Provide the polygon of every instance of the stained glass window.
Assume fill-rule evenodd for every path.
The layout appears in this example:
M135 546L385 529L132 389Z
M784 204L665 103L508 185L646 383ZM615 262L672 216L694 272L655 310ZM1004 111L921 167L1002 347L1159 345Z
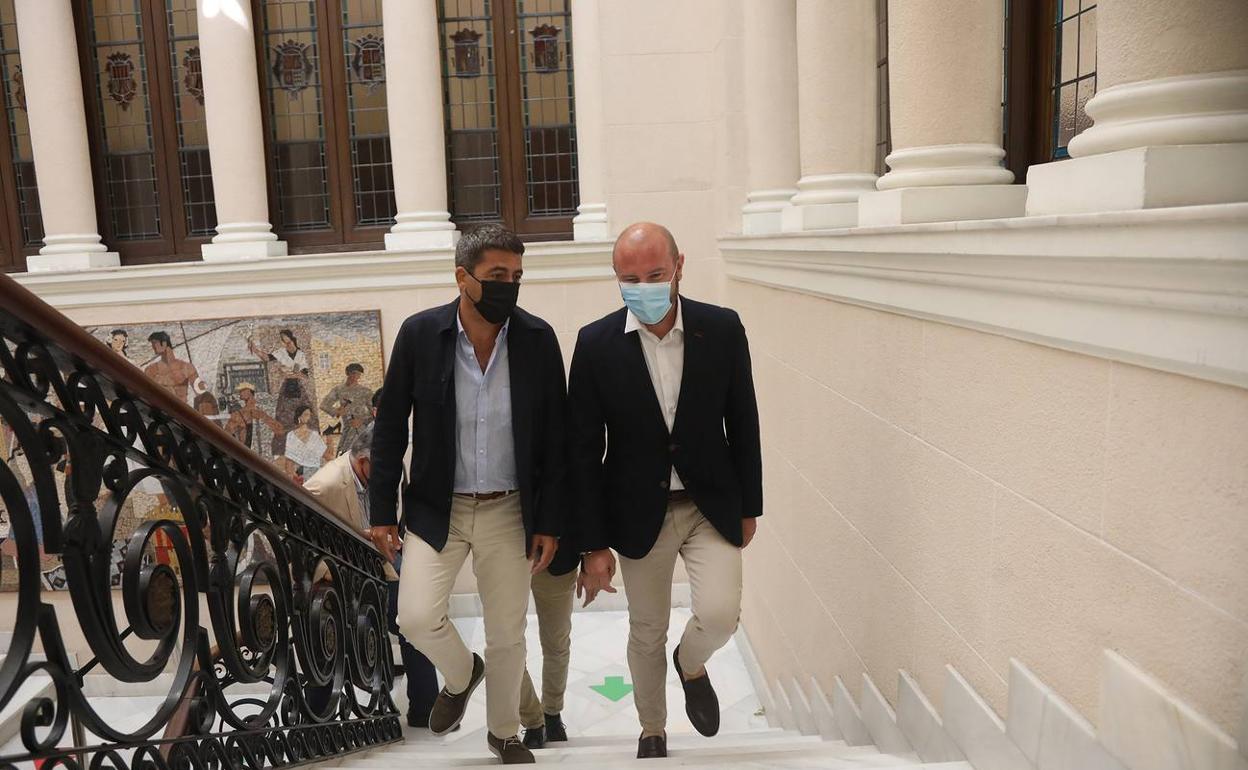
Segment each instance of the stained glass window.
M439 0L439 13L447 142L449 200L453 219L461 223L485 221L503 222L522 234L568 235L579 200L577 173L571 22L569 0Z
M524 140L526 209L528 216L575 216L578 198L572 66L569 30L571 18L567 0L516 0L519 28L528 34L517 34L520 43L519 60Z
M265 0L263 7L262 55L268 75L265 90L269 110L271 149L275 171L276 205L274 229L278 231L327 230L332 228L330 194L319 38L319 22L315 0Z
M346 64L346 92L355 221L359 225L388 225L393 223L396 211L389 136L381 0L343 0L342 41Z
M877 0L877 125L876 154L876 175L884 175L887 171L886 158L891 151L891 133L889 99L888 66L888 0Z
M25 263L20 254L27 248L39 245L44 235L34 168L29 122L26 109L25 88L20 57L14 7L14 0L0 0L0 67L3 71L5 127L9 143L8 154L12 169L12 185L3 198L9 206L16 208L16 230L5 239L4 248L14 268L23 268Z
M1097 3L1093 0L1055 0L1055 12L1053 17L1054 65L1052 92L1052 158L1066 157L1069 141L1092 123L1085 110L1086 102L1096 93L1096 15Z
M461 222L500 221L502 217L502 190L497 106L492 0L442 0L439 4L439 26L443 52L443 89L446 130L450 210L455 219Z
M143 10L141 0L87 0L87 27L96 98L106 215L109 220L109 235L117 241L152 239L162 236L162 222L157 180L156 140L154 136L147 67L147 44L144 37Z
M167 16L171 77L177 132L177 146L184 214L187 232L196 236L211 236L215 230L216 220L204 108L204 97L197 29L196 0L167 0Z

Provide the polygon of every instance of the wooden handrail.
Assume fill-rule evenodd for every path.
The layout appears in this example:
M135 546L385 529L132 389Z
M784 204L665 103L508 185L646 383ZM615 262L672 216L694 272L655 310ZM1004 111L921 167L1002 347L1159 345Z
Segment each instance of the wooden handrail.
M124 387L132 396L172 417L230 458L299 500L303 504L374 551L374 545L359 532L350 528L309 493L219 426L146 376L140 369L120 357L104 343L10 277L0 273L0 308L57 345L48 352L55 357L66 352L109 380ZM0 314L0 324L5 323L4 314Z

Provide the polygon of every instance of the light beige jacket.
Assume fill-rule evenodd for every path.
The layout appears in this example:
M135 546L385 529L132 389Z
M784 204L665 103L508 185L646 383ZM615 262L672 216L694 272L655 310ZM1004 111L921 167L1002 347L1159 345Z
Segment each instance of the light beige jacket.
M304 488L329 510L351 528L362 533L368 526L367 519L356 490L355 474L350 462L350 453L344 453L321 467L315 474L305 481ZM385 575L387 580L398 580L398 575L388 562L385 566ZM317 570L315 579L323 578L326 571L323 567Z

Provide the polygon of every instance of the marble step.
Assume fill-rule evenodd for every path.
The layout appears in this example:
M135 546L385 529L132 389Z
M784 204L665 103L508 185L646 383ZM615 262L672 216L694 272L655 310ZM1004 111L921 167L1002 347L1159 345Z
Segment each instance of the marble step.
M846 749L861 752L855 755L830 744L817 742L785 746L757 747L740 746L735 748L692 750L669 749L669 757L663 760L638 760L630 756L555 755L546 750L534 752L537 764L558 764L567 770L612 770L616 768L653 767L657 765L714 768L819 768L829 770L974 770L967 762L939 763L922 763L915 759L862 751L862 747ZM497 759L485 752L469 757L462 757L463 762L444 759L427 762L413 762L414 756L394 763L389 767L443 767L480 768L497 767Z
M703 746L669 745L669 759L677 759L679 765L688 761L722 764L747 757L771 760L818 758L830 768L890 766L874 761L882 757L873 747L848 747L842 743L822 741L816 737L785 737L778 739L749 739L739 742L704 742ZM338 767L344 769L375 770L420 767L469 767L497 763L483 744L471 752L434 752L391 754L385 751L378 752L368 759L342 762ZM612 766L618 762L633 761L633 747L602 746L577 749L545 749L534 752L537 763L577 764L592 767ZM887 758L894 765L914 762L899 758Z
M434 736L424 730L412 730L405 736L405 743L385 746L365 754L355 755L356 760L394 754L419 753L453 747L472 747L464 750L478 750L486 738L485 728L466 734L458 732L442 737ZM778 728L763 728L761 729L740 731L710 739L694 734L669 734L669 747L694 747L707 745L708 741L743 740L753 737L761 738L800 737L798 733ZM574 736L566 743L549 743L550 749L610 746L630 748L636 748L637 735Z
M478 736L451 744L407 743L374 750L365 756L349 758L343 762L343 767L380 767L411 759L416 761L449 758L462 758L488 751L483 732ZM825 745L816 737L807 737L781 731L775 734L761 735L724 735L709 739L698 735L669 736L669 750L692 751L706 749L726 750L739 748L796 745ZM583 756L629 753L635 750L637 737L611 736L597 739L574 737L566 743L551 743L539 753L560 757L573 754Z

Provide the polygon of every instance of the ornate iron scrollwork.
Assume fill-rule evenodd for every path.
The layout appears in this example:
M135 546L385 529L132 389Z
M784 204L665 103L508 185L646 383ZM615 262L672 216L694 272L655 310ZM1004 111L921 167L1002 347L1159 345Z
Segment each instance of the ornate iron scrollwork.
M17 608L10 647L0 666L0 710L32 679L51 680L51 689L27 702L20 721L23 752L0 757L0 769L37 759L45 770L194 770L221 767L256 770L325 759L400 739L398 711L389 695L393 675L381 555L219 428L170 395L5 276L0 276L0 418L9 450L0 456L0 507L8 517L8 550L15 554ZM162 700L143 725L120 728L116 715L101 713L87 695L83 677L103 675L128 683L170 681ZM159 518L124 526L127 498L146 480L154 480L183 519ZM68 618L42 595L40 559L59 556L74 612ZM87 641L90 660L74 662L61 631L75 624ZM86 745L66 746L68 738L84 730L93 735ZM124 544L120 563L113 552L116 540Z

